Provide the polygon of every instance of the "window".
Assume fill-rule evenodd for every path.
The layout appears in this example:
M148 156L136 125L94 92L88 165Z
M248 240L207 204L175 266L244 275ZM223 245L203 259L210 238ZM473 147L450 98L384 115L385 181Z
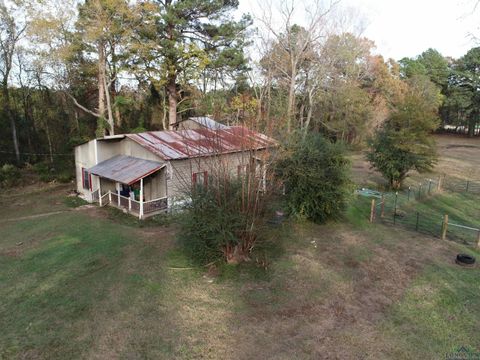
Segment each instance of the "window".
M91 190L91 175L86 168L82 168L82 182L83 188L87 190Z
M197 172L192 174L192 184L195 186L205 186L205 188L208 184L208 172L206 171L202 171L204 172Z

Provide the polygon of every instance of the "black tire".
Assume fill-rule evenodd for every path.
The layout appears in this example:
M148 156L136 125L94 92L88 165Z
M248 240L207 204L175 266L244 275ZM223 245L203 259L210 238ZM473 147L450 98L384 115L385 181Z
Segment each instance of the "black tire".
M475 257L465 254L458 254L456 260L459 263L464 264L471 265L475 263Z

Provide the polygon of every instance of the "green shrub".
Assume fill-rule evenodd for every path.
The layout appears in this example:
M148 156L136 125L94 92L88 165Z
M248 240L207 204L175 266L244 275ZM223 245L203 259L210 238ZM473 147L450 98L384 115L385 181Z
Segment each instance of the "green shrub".
M16 166L9 164L4 164L0 169L0 184L4 187L11 187L18 183L20 176L21 176L20 171Z
M303 137L299 135L292 137L291 141L286 146L275 167L276 173L284 184L289 212L294 215L308 219L317 223L323 222L329 219L335 219L340 217L347 206L347 201L353 190L349 177L350 163L346 157L343 145L336 143L332 143L319 134L310 133Z
M248 188L246 179L234 179L227 176L219 180L214 177L209 179L208 187L197 187L188 194L191 200L185 208L180 217L181 228L179 234L179 238L186 252L196 263L205 264L221 260L238 263L248 259L255 243L259 240L259 231L262 221L264 199L251 183L260 183L257 181L251 182Z

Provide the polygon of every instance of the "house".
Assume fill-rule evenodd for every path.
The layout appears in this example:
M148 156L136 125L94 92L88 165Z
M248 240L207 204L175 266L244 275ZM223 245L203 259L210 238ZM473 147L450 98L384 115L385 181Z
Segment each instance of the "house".
M275 141L265 135L241 126L224 126L207 117L190 118L179 124L178 130L157 131L109 136L92 140L75 148L75 158L77 190L83 198L90 202L98 202L100 206L111 205L125 210L141 219L167 210L182 200L187 192L194 184L207 185L209 174L220 166L233 174L240 174L253 167L264 183L266 149L276 145Z

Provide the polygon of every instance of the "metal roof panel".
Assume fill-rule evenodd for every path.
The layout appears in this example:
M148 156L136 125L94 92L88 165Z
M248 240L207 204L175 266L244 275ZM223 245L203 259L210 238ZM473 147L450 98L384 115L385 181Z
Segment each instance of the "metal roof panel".
M147 176L161 169L165 164L160 162L152 161L124 155L118 155L114 157L99 163L88 170L92 174L118 182L125 184L130 185Z
M135 134L127 134L126 136L157 155L166 160L182 159L214 155L251 150L258 150L277 145L275 140L265 135L240 126L234 126L218 129L203 128L174 131L161 131L147 132Z

